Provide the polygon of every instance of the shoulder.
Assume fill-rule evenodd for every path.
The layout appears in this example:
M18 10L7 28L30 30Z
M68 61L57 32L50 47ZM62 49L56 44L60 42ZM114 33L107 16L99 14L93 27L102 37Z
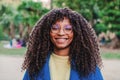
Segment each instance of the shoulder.
M49 78L50 72L49 74L49 69L48 65L49 67L49 62L50 54L49 54L44 65L43 66L43 67L39 72L37 76L35 76L33 77L37 80L41 80L42 79L48 80L50 79L46 79L47 78ZM24 75L23 80L30 80L30 76L28 70L26 70ZM47 76L49 77L45 77L46 76Z
M73 70L71 72L71 76L70 74L71 79L69 80L75 80L73 79L80 80L104 80L101 72L99 68L100 67L96 67L95 71L90 73L88 76L84 77L78 75L77 71Z
M104 80L100 69L99 67L96 67L95 72L91 72L88 76L88 78L87 76L88 80Z
M23 79L24 80L30 80L30 77L28 71L25 71L25 73Z

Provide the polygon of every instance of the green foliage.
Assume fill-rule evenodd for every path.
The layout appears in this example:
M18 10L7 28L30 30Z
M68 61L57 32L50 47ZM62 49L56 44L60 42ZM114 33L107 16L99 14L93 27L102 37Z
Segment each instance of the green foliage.
M13 8L11 6L1 5L0 8L1 6L0 11L1 12L0 15L1 15L0 20L0 25L3 26L4 29L8 28L8 27L10 23L10 21L14 20L13 19L13 15L11 14L13 14L12 10Z
M90 21L91 20L96 17L98 17L97 12L98 14L98 7L97 2L99 1L95 0L97 1L89 0L53 0L54 3L55 1L54 6L63 7L67 7L71 8L71 9L76 11L82 14L86 19Z
M118 38L119 40L120 38L120 31L116 31L115 33Z
M3 5L5 4L0 5L0 26L3 27L3 31L6 31L9 36L9 32L13 30L13 29L11 30L10 31L11 27L10 29L10 24L14 24L11 26L13 26L15 32L12 33L15 34L13 33L18 34L19 34L20 30L20 27L18 27L22 24L24 29L22 30L27 30L26 29L29 25L29 27L33 27L33 25L37 22L39 18L47 12L50 10L43 7L41 2L35 2L32 0L23 0L20 5L15 7L12 5ZM26 31L22 31L24 32ZM10 34L11 36L11 33Z
M101 33L102 32L106 32L107 31L107 27L102 23L98 23L94 25L94 29L95 29L97 35Z
M21 14L23 18L23 22L26 26L27 25L33 26L42 15L49 11L49 10L43 7L42 8L42 3L40 2L34 2L30 0L28 1L23 1L22 3L18 8L18 10Z
M115 33L120 36L119 34L120 28L120 0L53 0L55 8L56 6L59 7L68 7L82 14L88 21L92 22L92 26L93 25L95 29L98 34L102 32L102 31L106 32L108 30ZM99 22L99 25L97 21L99 20L102 22Z
M113 0L108 2L107 3L103 10L104 14L103 12L103 18L102 19L104 22L108 30L112 32L116 33L116 34L119 38L120 34L120 0L114 0L116 1Z
M9 38L10 37L6 36L3 30L3 28L4 27L0 26L0 41L3 40L8 40Z
M53 6L54 8L59 7L68 7L82 14L92 25L96 31L97 34L99 34L104 31L105 33L108 30L112 32L116 33L117 36L120 36L120 0L52 0L53 2ZM15 7L14 7L11 5L0 5L0 26L4 27L3 28L3 30L9 30L9 26L11 22L13 23L15 28L17 29L16 32L20 31L19 30L19 24L23 24L24 27L28 26L33 27L33 26L41 16L45 14L45 13L49 11L50 10L43 7L41 2L35 2L31 0L22 0L21 4L19 6ZM96 22L99 20L100 20L100 22Z
M3 30L1 26L0 27L0 40L4 39Z

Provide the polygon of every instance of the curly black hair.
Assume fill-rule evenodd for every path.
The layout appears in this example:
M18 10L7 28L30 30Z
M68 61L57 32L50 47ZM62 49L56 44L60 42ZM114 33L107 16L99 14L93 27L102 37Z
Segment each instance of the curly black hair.
M29 37L28 46L26 53L25 59L22 68L23 70L27 69L30 75L34 74L38 74L38 73L42 68L46 61L46 59L49 54L48 52L53 51L53 49L54 45L51 42L50 38L50 34L51 26L56 23L55 22L59 20L63 20L64 18L65 17L69 19L71 24L73 27L73 29L74 37L70 47L69 55L70 61L72 68L76 69L80 76L85 76L89 75L90 72L94 72L97 65L100 69L101 68L102 62L100 55L99 49L95 32L88 22L86 20L82 15L68 8L57 8L59 9L54 9L49 12L42 17L37 23L33 29Z

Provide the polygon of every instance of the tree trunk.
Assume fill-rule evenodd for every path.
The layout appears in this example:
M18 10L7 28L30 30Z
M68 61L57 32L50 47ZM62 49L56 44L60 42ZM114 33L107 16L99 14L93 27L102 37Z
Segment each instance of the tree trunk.
M27 25L24 30L23 34L23 38L27 43L27 41L29 37L29 35L32 29L29 25Z
M15 38L15 32L14 25L11 21L10 26L10 33L11 39Z
M19 32L20 38L24 38L23 37L24 28L22 24L20 24L19 27Z

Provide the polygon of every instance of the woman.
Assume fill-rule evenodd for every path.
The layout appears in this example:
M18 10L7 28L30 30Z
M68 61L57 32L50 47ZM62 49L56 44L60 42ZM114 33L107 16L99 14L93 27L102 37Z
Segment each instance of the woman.
M27 69L26 70L23 80L103 80L103 78L100 71L101 63L102 63L101 60L97 42L94 30L92 28L84 18L78 13L67 8L58 9L54 9L52 10L39 20L37 24L35 26L30 35L30 37L28 43L28 48L26 54L25 60L23 66L23 70Z

